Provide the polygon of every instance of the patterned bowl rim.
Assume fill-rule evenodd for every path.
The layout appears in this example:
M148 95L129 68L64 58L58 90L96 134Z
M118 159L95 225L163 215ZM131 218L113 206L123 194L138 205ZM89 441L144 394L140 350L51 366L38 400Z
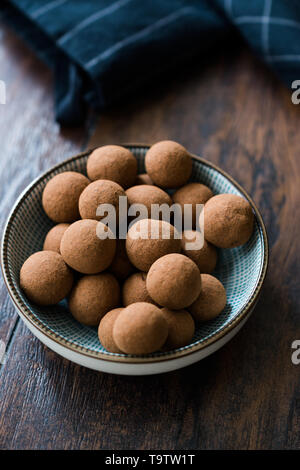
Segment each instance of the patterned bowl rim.
M65 160L55 165L39 176L25 188L16 201L8 217L3 234L1 252L1 266L4 280L10 296L21 317L24 316L27 321L42 334L46 336L61 346L85 356L112 362L137 364L144 363L146 364L174 360L180 357L187 356L196 352L204 349L223 338L239 325L239 323L251 313L258 299L267 271L269 255L269 249L266 229L261 215L257 207L252 199L242 187L229 175L217 166L198 156L191 154L193 159L200 162L201 164L211 168L218 172L231 182L243 195L248 201L252 207L262 233L264 253L260 275L255 288L250 298L238 315L219 331L203 341L192 346L187 349L180 349L162 356L156 357L142 357L122 356L112 355L98 351L92 351L82 346L77 345L63 338L52 331L33 315L16 290L12 280L13 277L9 267L8 241L11 229L13 228L14 220L19 208L34 188L54 171L62 168L68 163L84 157L90 154L93 149L89 149ZM139 149L146 149L150 147L150 144L130 143L120 144L124 146Z

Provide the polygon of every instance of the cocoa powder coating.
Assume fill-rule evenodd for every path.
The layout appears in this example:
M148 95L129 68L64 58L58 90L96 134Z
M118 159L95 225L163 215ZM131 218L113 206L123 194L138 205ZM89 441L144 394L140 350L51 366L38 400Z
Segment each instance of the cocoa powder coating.
M201 292L197 300L193 303L189 309L195 320L199 322L203 322L211 320L216 317L221 313L224 308L226 304L226 291L224 287L220 281L216 278L208 274L202 274L201 277L202 283L202 287Z
M61 255L53 251L41 251L33 254L25 261L20 271L20 285L29 300L38 305L44 306L56 304L68 295L72 287L73 281L73 273L64 261Z
M110 229L100 222L88 219L84 219L73 223L65 232L62 238L60 248L61 253L66 263L74 269L85 274L95 274L103 271L109 267L114 257L116 249L116 240L112 238L100 239L97 235L96 229L101 228L112 236Z
M253 233L254 215L250 204L243 197L232 194L221 194L211 198L205 205L204 210L204 234L206 239L217 247L224 248L232 248L242 245L247 242Z
M159 258L170 253L179 253L181 250L181 241L177 231L172 225L165 221L150 219L144 219L138 221L131 226L127 234L126 245L126 250L131 263L138 269L145 272L149 270L150 266Z
M123 189L120 185L112 181L108 180L97 180L88 185L84 190L80 196L79 201L79 209L80 215L82 219L91 219L100 220L107 215L107 211L103 211L103 215L97 215L97 210L99 206L105 204L109 204L114 206L117 220L118 222L119 214L119 197L121 196L126 197L125 191Z
M183 309L191 305L199 296L201 289L201 276L197 265L189 258L181 254L169 254L160 258L154 262L149 271L147 276L146 283L147 290L152 299L160 305L167 308L177 310Z
M204 204L213 196L213 192L206 185L198 183L190 183L178 189L172 196L173 202L180 205L182 209L183 215L185 210L184 205L191 204L192 206L192 222L194 229L196 226L196 204Z
M155 186L151 185L138 185L127 189L126 193L128 200L129 207L133 204L143 204L147 209L148 214L146 218L152 219L155 218L161 218L160 214L156 217L155 217L151 210L153 204L159 205L166 204L167 206L171 206L172 200L170 196L166 192L159 188Z
M98 329L98 336L101 343L104 348L108 351L114 353L121 353L120 349L116 345L114 341L112 336L113 328L115 321L119 314L123 309L121 308L118 308L111 310L104 315L101 320Z
M159 308L151 304L143 302L139 302L130 305L122 310L115 321L113 329L113 339L119 349L125 353L138 355L151 353L160 349L166 341L168 334L168 325Z
M115 145L108 145L106 146L100 147L94 150L90 155L87 162L87 174L91 180L106 179L113 181L119 184L121 187L126 189L134 184L137 176L137 161L131 152L127 149L123 147Z
M167 340L164 347L168 350L179 348L187 345L191 342L195 332L195 324L193 318L190 313L185 310L178 310L176 311L165 308L162 308L161 312L168 324L168 335Z
M79 172L67 171L54 176L45 186L42 197L42 204L46 213L50 219L57 223L64 223L73 222L81 217L80 216L78 206L79 198L82 192L90 182L89 179Z
M213 272L216 266L218 254L216 248L211 244L204 239L204 243L202 248L198 249L186 249L190 244L196 240L197 231L190 230L186 230L183 233L181 244L182 242L182 253L188 257L195 262L199 269L201 273L209 273Z
M120 299L120 290L119 283L113 275L109 273L102 273L95 275L87 275L78 280L71 292L69 299L69 309L76 320L83 324L93 326L97 326L102 318L106 313L119 305Z
M173 141L162 141L153 145L148 151L145 157L145 164L147 173L155 184L163 188L177 188L187 183L192 171L192 160L191 156L183 146Z
M153 185L153 182L150 177L147 173L142 173L144 174L138 174L135 183L135 185Z
M70 225L71 224L62 223L53 227L47 234L44 241L43 250L50 251L54 251L58 253L60 253L60 245L63 234Z
M122 290L122 300L125 307L131 304L138 302L145 302L155 304L155 303L150 296L147 291L146 286L146 273L142 272L139 272L132 275L124 282Z

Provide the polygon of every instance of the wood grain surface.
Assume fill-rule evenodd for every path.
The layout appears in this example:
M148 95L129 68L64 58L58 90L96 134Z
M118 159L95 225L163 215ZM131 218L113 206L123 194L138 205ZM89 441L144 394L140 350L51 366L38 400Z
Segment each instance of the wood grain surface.
M140 142L151 143L165 138L178 140L191 151L212 161L231 174L251 195L261 211L267 226L270 244L270 265L261 298L251 318L237 336L218 352L199 363L182 370L159 376L145 377L124 377L98 373L78 366L59 357L36 339L17 317L1 279L0 337L8 346L6 361L0 369L0 449L295 449L300 447L300 366L291 364L292 342L300 337L299 267L300 174L299 167L300 143L300 106L291 104L291 93L246 50L238 50L222 57L216 56L211 63L191 67L158 90L103 114L100 118L93 136L88 143L92 122L86 128L62 132L54 121L52 105L52 85L50 73L13 34L1 25L1 79L7 83L7 105L0 105L1 173L0 198L0 221L2 226L16 197L33 178L48 167L85 147L118 142Z

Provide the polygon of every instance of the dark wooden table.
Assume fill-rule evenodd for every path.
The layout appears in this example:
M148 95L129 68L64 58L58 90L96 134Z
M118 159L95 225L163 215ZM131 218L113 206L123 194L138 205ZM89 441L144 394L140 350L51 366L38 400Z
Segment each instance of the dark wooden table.
M246 325L232 341L216 353L199 363L180 371L152 377L127 377L102 374L78 366L61 358L38 341L19 320L1 279L0 338L7 344L7 358L0 371L0 449L286 449L299 448L300 408L300 365L293 365L291 358L293 341L300 338L299 266L300 106L291 104L291 91L284 88L247 50L234 51L225 58L216 57L210 64L195 67L151 95L104 114L96 127L92 117L86 127L70 131L60 130L54 119L52 103L52 81L48 71L10 30L1 25L0 32L1 79L7 84L7 105L0 105L1 178L0 191L0 218L2 226L16 197L33 178L55 163L91 145L118 142L152 142L167 138L177 140L193 152L203 156L225 169L246 188L260 208L267 226L271 252L269 269L260 302Z

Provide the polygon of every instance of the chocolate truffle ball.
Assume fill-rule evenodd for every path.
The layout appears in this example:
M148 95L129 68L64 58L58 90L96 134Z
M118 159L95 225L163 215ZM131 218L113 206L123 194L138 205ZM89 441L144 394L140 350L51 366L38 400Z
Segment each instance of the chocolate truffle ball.
M71 224L62 223L53 227L47 234L44 241L43 250L50 251L54 251L58 253L60 253L60 245L63 234L70 225Z
M195 331L195 324L193 318L190 313L185 310L179 310L175 311L164 308L160 310L168 324L168 331L169 331L165 347L167 350L179 348L188 345L191 341L194 335Z
M112 332L113 334L113 328L115 321L119 314L123 309L121 308L116 308L106 313L100 322L98 329L98 336L101 343L104 348L108 351L114 353L121 353L120 349L116 345L113 339Z
M116 240L116 244L117 242L116 248L116 252L113 260L108 270L113 273L119 281L123 281L126 279L135 271L135 267L131 263L127 255L125 244L125 240L120 239Z
M120 288L117 280L111 273L102 273L95 275L86 275L79 279L72 290L69 299L69 309L76 320L83 324L93 326L97 326L104 315L109 311L119 305L120 299Z
M54 176L45 186L42 197L42 204L45 211L49 218L55 222L60 223L64 223L73 222L80 218L78 206L79 198L82 192L90 182L87 177L77 172L67 171Z
M252 234L254 222L254 215L250 204L241 196L230 194L221 194L211 198L205 205L204 210L204 235L207 240L218 247L223 248L232 248L242 245L248 241Z
M133 225L130 228L127 235L126 244L126 250L129 258L133 265L140 270L146 272L155 261L162 256L171 253L179 253L181 250L181 243L180 236L177 231L172 225L165 221L146 219L138 221ZM142 238L136 238L138 234Z
M128 200L129 207L133 204L142 204L146 207L147 211L147 215L145 218L153 219L156 218L162 218L160 213L155 216L154 211L152 214L152 205L154 204L159 205L166 204L167 206L171 206L172 200L170 196L166 192L159 188L155 186L151 185L137 185L139 186L134 186L128 189L126 193Z
M158 259L153 264L150 269L147 276L146 283L147 290L153 300L162 306L170 309L179 310L189 306L198 298L201 290L201 276L197 265L189 258L181 254L169 254Z
M125 191L123 189L120 185L112 181L108 180L97 180L87 186L84 190L80 196L79 201L79 208L80 216L84 219L91 219L100 220L107 215L107 211L101 216L97 216L96 214L98 206L104 204L109 204L115 206L116 216L116 220L118 223L119 211L119 197L121 196L126 197Z
M187 183L192 171L192 160L191 156L183 146L173 141L162 141L153 145L148 151L145 158L145 164L147 172L150 177L155 184L163 188L177 188Z
M106 179L116 182L123 188L128 188L134 184L137 176L137 161L131 152L127 149L123 147L114 145L109 145L101 147L94 150L90 155L87 162L87 174L91 180Z
M97 230L101 229L108 232L112 237L112 233L109 228L100 222L88 219L84 219L73 223L65 232L62 238L60 248L61 253L65 262L74 269L85 274L95 274L105 270L111 263L114 257L116 249L116 240L112 238L100 239L97 235Z
M153 185L153 182L150 177L147 173L142 173L144 174L138 174L135 183L135 185Z
M126 306L138 302L145 302L155 304L155 303L151 298L148 293L146 287L146 273L142 272L139 272L132 275L127 279L123 285L122 291L122 295L123 305Z
M194 228L196 225L196 204L205 204L213 195L212 191L206 185L198 183L190 183L178 189L172 196L173 202L180 205L182 209L183 215L185 210L184 205L188 204L192 204L192 223Z
M125 353L138 355L143 354L148 354L156 351L160 349L166 341L168 334L168 325L159 308L151 304L143 302L139 302L130 305L122 310L115 321L113 329L113 338L118 348Z
M216 278L208 274L202 274L201 277L202 283L202 287L201 292L199 296L195 302L191 305L189 309L195 320L199 322L204 322L212 319L216 317L221 313L224 308L226 304L226 292L224 287L220 281Z
M196 263L201 273L209 273L213 272L216 266L217 260L217 251L215 247L204 239L204 243L202 248L198 249L187 249L196 239L197 233L193 230L186 230L183 233L181 244L182 242L182 253L187 256Z
M73 281L73 276L72 272L63 259L61 255L53 251L42 251L32 254L24 263L20 272L20 285L28 298L30 300L36 304L42 306L55 304L59 302L68 295L72 287Z

